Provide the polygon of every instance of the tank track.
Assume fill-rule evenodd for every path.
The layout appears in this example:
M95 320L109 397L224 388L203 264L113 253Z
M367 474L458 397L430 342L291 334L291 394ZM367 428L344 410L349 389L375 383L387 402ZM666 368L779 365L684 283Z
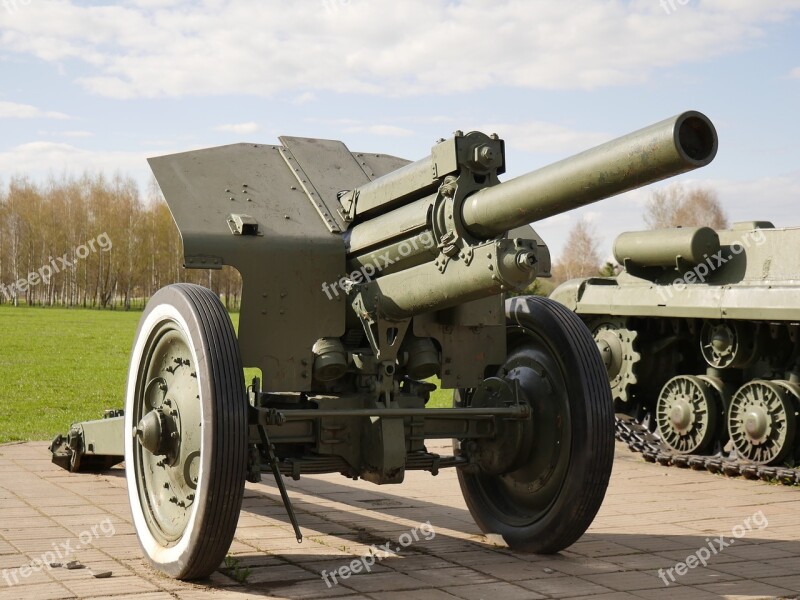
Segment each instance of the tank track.
M757 479L770 482L778 482L785 485L800 485L800 470L786 467L760 465L739 459L735 456L726 456L721 453L712 456L691 454L679 454L669 448L644 426L631 417L623 414L617 414L615 418L615 438L626 444L631 451L641 454L646 461L666 466L674 466L723 474L729 476L739 476L749 479Z

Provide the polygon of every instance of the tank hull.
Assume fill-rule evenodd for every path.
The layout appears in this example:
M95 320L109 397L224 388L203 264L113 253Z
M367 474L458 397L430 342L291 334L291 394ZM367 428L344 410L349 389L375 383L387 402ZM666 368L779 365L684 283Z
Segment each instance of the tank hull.
M644 245L642 258L631 252L617 258L623 261L623 271L615 277L572 280L560 285L550 296L579 314L593 332L606 363L617 412L633 417L655 434L666 447L676 454L717 455L760 465L795 466L800 455L800 436L796 433L800 408L800 249L800 228L776 228L765 222L736 224L731 230L718 231L719 250L686 260L680 255L652 260L654 245ZM648 232L648 236L664 240L663 248L688 233L678 229ZM625 234L629 250L638 234Z

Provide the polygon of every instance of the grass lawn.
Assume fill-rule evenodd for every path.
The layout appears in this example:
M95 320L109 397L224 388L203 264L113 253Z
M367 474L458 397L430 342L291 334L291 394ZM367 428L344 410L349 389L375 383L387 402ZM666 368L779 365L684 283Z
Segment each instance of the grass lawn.
M47 439L66 432L73 421L100 418L104 408L122 407L124 403L124 388L130 351L140 313L75 309L52 309L0 306L0 442Z
M453 391L445 389L438 389L432 393L429 401L426 406L429 408L448 408L452 407L452 403ZM438 378L431 378L430 381L439 385L439 381Z
M0 443L15 441L49 440L59 433L66 433L72 422L100 418L104 409L123 407L130 350L141 313L135 312L48 308L14 307L3 305L0 309ZM432 396L429 406L450 407L452 392L438 389ZM233 322L237 324L239 314L233 314Z

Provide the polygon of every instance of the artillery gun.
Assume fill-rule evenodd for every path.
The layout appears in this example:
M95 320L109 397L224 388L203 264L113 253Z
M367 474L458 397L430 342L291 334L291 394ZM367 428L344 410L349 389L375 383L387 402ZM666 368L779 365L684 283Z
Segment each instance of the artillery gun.
M800 228L780 229L765 221L736 223L731 229L716 231L706 226L623 233L614 242L614 257L625 269L616 277L573 280L561 285L549 296L579 314L591 330L604 359L617 411L631 418L617 420L618 434L652 461L800 484L800 470L789 468L798 465L800 436L797 432L800 410L800 292L797 251L800 246Z
M176 283L157 292L144 310L133 346L124 414L76 425L53 443L54 461L71 470L102 467L124 460L133 521L146 558L157 568L181 580L207 576L219 566L233 539L246 480L257 481L264 472L273 474L298 539L302 536L282 477L334 472L380 484L401 484L406 471L455 468L470 512L483 532L501 535L513 550L552 554L570 545L584 533L602 503L613 461L613 405L602 360L589 331L574 313L545 298L503 296L550 272L548 248L529 223L710 163L718 143L712 123L701 113L687 112L534 172L500 183L506 164L504 142L495 135L459 132L434 146L430 156L413 163L383 154L353 153L338 141L283 136L280 145L239 144L154 158L149 161L183 238L186 267L208 269L231 265L243 275L243 295L238 337L218 297L203 287ZM425 409L434 376L455 393L453 408ZM425 440L454 439L453 456L429 453ZM246 388L243 367L259 368L263 376Z

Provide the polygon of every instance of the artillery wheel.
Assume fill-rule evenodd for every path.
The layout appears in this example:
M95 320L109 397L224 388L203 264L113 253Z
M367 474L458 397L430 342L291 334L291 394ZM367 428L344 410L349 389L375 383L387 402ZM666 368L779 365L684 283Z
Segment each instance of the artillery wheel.
M716 438L724 407L721 388L714 387L713 382L701 376L679 375L669 380L663 387L656 404L656 429L663 442L677 452L685 454L703 453Z
M468 507L479 528L487 534L500 534L512 550L547 554L560 551L580 538L592 522L604 498L612 468L614 447L614 425L613 406L605 367L591 334L579 317L554 301L538 297L518 297L506 301L509 354L497 377L519 386L522 398L531 405L532 419L526 422L516 456L505 473L470 472L459 469L458 479ZM468 405L475 390L457 390L454 399L457 404Z
M797 408L800 397L800 389L797 385L784 381L769 381L755 380L744 385L736 392L729 408L728 427L731 439L737 451L745 458L757 464L779 464L793 447L797 429Z
M248 434L247 404L241 359L233 326L221 302L210 290L196 285L178 284L161 289L150 300L141 319L134 344L128 381L125 416L125 455L127 484L134 525L145 556L154 567L178 579L205 578L219 567L232 542L243 498Z

